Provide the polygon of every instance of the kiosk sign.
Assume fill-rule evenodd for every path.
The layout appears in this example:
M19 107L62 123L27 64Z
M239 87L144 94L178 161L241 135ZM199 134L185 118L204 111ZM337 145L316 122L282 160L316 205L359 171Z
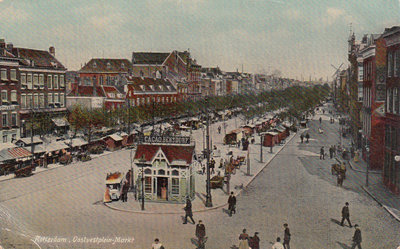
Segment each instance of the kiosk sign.
M190 145L190 137L182 136L141 136L139 139L140 143L159 144L157 143L166 144L185 144Z

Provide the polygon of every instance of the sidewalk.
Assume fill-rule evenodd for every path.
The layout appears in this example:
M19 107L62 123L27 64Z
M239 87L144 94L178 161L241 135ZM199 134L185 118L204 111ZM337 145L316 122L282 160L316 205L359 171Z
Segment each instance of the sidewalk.
M286 139L284 144L273 147L273 153L270 153L270 147L263 147L263 163L260 162L260 136L254 135L255 143L250 145L250 176L246 175L247 169L247 158L243 165L236 172L236 174L231 176L230 185L230 189L236 196L240 194L242 190L246 188L292 138L296 136L296 133L293 133ZM133 193L128 193L128 202L123 202L119 201L103 204L112 209L125 212L151 214L184 214L184 204L176 204L156 202L145 202L145 210L141 211L141 203L134 200ZM212 189L211 192L213 207L209 208L205 208L206 192L206 175L196 173L195 184L196 196L192 203L193 213L202 212L222 208L227 206L228 193L226 191L226 185L221 189ZM226 154L231 150L235 158L239 155L246 156L247 152L235 147L230 147L227 145L222 145L222 139L225 134L219 134L215 132L217 134L212 134L213 140L213 145L215 144L220 151L221 156L227 161L230 156ZM215 156L216 166L216 174L221 170L221 177L224 173L219 167L220 157ZM219 123L213 124L214 131L217 130ZM229 121L228 128L233 128L234 125ZM196 144L202 144L201 138ZM201 133L203 131L200 130L195 132Z

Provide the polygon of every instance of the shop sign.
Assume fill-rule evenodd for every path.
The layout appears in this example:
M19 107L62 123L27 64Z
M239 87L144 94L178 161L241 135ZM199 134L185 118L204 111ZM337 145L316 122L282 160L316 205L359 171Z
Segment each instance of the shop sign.
M187 144L189 145L191 141L190 142L190 137L180 136L141 136L139 139L140 142L143 143L158 144L156 143L167 144Z

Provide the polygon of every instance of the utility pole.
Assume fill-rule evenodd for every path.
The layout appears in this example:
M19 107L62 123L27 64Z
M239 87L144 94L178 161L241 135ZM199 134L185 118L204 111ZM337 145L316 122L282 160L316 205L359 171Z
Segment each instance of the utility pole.
M205 206L208 207L212 207L211 187L210 184L210 149L209 122L209 115L207 111L207 120L206 139L206 148L207 166L207 173L206 192L206 202ZM208 99L206 99L206 105L208 108Z
M34 150L33 135L34 130L33 127L34 111L33 106L31 109L31 148L32 158L31 165L33 169L34 166ZM32 105L32 102L31 103Z
M250 146L248 146L247 151L247 176L250 176Z
M263 163L263 133L260 133L260 162Z

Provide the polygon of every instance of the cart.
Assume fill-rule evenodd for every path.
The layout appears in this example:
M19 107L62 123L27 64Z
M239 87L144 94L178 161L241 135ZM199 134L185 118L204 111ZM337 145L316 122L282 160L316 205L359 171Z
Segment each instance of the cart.
M339 164L335 163L337 164L332 164L331 171L332 175L338 175L340 172L344 177L345 179L346 168L344 164L345 163Z
M222 190L224 182L224 177L222 176L215 176L210 179L210 185L212 189L221 188Z
M28 165L30 166L26 166L26 167L15 170L15 172L14 172L16 177L26 177L32 175L32 172L35 167L36 166Z

